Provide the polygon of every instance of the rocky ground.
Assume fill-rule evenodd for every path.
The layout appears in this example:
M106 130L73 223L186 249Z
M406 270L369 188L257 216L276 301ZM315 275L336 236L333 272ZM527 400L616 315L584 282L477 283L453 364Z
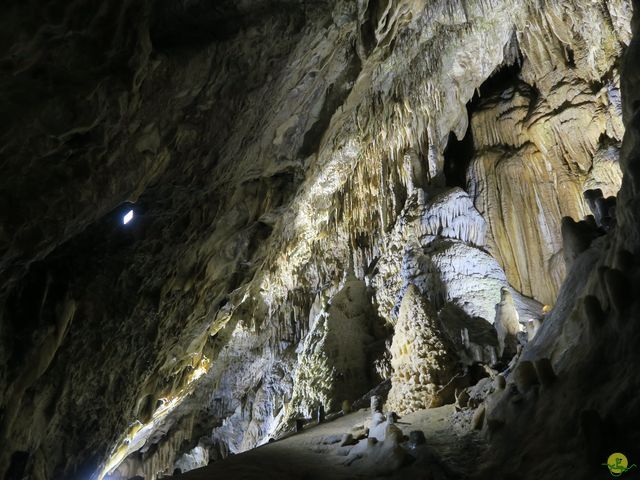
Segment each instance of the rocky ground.
M379 428L353 445L343 446L345 435L350 434L355 437L354 442L371 424L372 417L370 409L364 409L318 425L309 425L304 431L241 454L234 455L225 460L191 472L172 477L187 480L202 480L214 478L307 480L334 479L383 478L401 479L407 478L443 480L469 477L475 468L482 451L478 433L468 430L461 426L462 420L454 415L455 411L453 405L431 409L420 410L398 419L394 424L402 433L392 432L374 444L369 439L383 436ZM419 438L417 431L422 432L424 437L416 443L413 438Z

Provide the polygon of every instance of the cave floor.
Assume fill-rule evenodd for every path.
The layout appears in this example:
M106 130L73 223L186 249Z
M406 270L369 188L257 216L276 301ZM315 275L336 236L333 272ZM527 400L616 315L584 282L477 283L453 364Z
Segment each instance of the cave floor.
M368 423L370 419L370 412L364 409L325 423L307 428L302 432L243 453L231 456L223 461L212 463L208 466L173 477L180 480L231 479L296 479L300 480L374 478L379 477L403 479L448 479L472 477L482 453L482 442L477 433L471 432L462 426L465 422L455 415L454 406L446 406L438 408L419 411L402 417L397 424L407 437L412 430L422 430L426 439L426 444L412 448L403 445L412 457L400 465L387 455L370 456L350 462L354 457L353 447L340 447L340 442L330 443L343 434ZM359 446L364 447L365 438Z

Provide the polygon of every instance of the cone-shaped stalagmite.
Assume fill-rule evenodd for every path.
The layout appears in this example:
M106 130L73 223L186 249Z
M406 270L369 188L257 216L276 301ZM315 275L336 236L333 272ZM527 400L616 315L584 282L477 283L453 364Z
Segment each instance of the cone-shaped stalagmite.
M410 284L403 298L391 348L393 373L392 374L392 387L388 397L387 408L402 414L420 409L439 406L447 401L446 394L443 389L456 373L457 361L453 344L441 327L435 311L429 302L414 285Z

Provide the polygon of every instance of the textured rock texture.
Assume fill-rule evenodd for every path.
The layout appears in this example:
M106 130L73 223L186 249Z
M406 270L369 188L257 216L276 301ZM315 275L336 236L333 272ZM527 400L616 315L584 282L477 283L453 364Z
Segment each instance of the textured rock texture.
M383 367L402 300L411 282L429 299L464 362L493 363L485 348L498 345L485 328L494 322L502 287L511 291L521 323L542 317L542 304L555 305L523 356L542 351L556 369L603 358L612 368L603 372L598 384L625 383L619 396L594 395L593 414L585 412L586 424L606 425L612 412L633 404L634 384L622 380L634 358L622 362L614 352L633 350L635 310L618 271L629 265L622 251L638 254L636 207L637 80L635 44L629 46L627 72L621 74L621 53L630 43L631 4L625 0L500 0L298 1L294 0L93 2L79 1L42 4L10 2L2 6L0 44L0 439L0 477L47 479L145 476L147 480L257 446L282 431L293 417L325 402L327 411L372 387L375 362ZM582 193L600 187L605 197L616 194L623 170L625 174L615 228L574 259L567 283L593 296L589 318L606 322L606 335L593 334L595 353L565 356L592 329L572 326L578 289L557 291L566 275L560 221L566 214L578 221L590 212ZM577 406L590 391L576 380L569 384ZM537 429L530 434L536 450L550 458ZM372 302L371 308L345 301L349 291ZM346 371L351 375L347 390L332 394ZM123 226L121 218L130 207L136 212L133 223ZM534 415L514 415L517 432ZM607 267L598 278L586 276L590 266ZM579 427L569 416L563 434ZM513 468L528 458L523 450ZM620 348L606 350L609 340Z
M640 4L634 2L633 30L634 38L625 54L621 75L624 119L626 126L620 160L624 176L616 208L617 226L593 242L589 248L576 258L560 291L557 304L532 342L526 346L508 381L486 399L486 433L491 437L491 448L502 455L489 462L487 474L516 475L520 478L535 478L548 472L574 478L594 478L608 473L605 465L611 450L622 451L635 459L638 455L637 389L639 385L637 349L631 346L637 341L640 313L636 285L639 269L640 235L638 229L638 181L637 172L640 147L640 115L638 99L640 44ZM529 447L524 452L513 445L516 439ZM538 459L533 466L530 458ZM536 423L529 421L535 415Z
M500 358L506 353L509 357L513 357L517 350L518 341L517 336L521 330L521 326L519 320L519 316L514 304L512 297L508 290L504 289L501 292L501 299L496 308L496 320L495 325L499 344L498 355Z
M322 406L326 411L336 411L341 409L343 401L353 402L371 388L366 350L367 345L372 343L371 328L372 309L364 282L350 275L346 280L343 288L332 298L332 302L326 311L319 314L301 346L298 363L295 368L294 385L290 408L293 415L302 414L308 419Z
M500 262L514 287L546 304L553 304L566 273L559 253L563 247L557 234L562 216L569 216L577 220L590 213L582 198L582 192L601 182L608 195L617 193L621 179L618 163L602 161L617 150L623 134L619 85L619 59L623 45L629 41L628 28L617 29L613 18L628 17L628 6L621 2L610 2L602 8L576 2L546 2L542 15L532 14L533 4L525 7L526 28L516 34L521 54L520 76L478 100L478 111L472 115L471 127L476 153L472 161L468 179L479 210L488 221L488 249ZM567 22L568 18L582 18L580 22Z
M446 389L453 377L458 373L459 365L453 344L442 327L435 311L429 302L423 298L417 287L410 285L403 297L391 347L393 373L391 379L392 385L386 406L387 410L394 411L401 415L421 409L437 407L449 402L453 393L453 388Z

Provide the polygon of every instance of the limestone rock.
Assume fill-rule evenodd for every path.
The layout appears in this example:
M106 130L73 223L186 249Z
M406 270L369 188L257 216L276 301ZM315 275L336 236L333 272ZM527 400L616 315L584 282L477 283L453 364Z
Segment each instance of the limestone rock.
M517 334L522 331L522 329L516 309L511 295L507 289L502 289L500 303L496 305L496 320L495 325L497 333L499 345L498 355L501 359L504 355L509 359L513 357L516 353L518 344Z
M328 412L338 411L345 400L353 401L368 391L370 387L368 377L367 359L364 346L371 341L370 332L372 311L365 284L353 276L349 276L340 292L334 296L326 314L320 315L315 325L305 340L301 350L299 363L295 372L294 388L290 407L291 411L309 416L321 406Z
M562 219L561 229L563 244L563 255L566 267L569 269L577 257L577 256L589 248L594 238L602 234L597 230L596 226L591 224L587 221L576 222L568 216Z
M577 85L562 84L547 95L540 96L531 86L522 82L481 101L479 111L472 115L471 126L477 153L471 163L468 178L476 206L487 222L487 241L489 250L503 267L509 281L517 290L546 304L552 303L567 270L557 256L562 249L560 222L565 215L579 221L588 213L581 194L593 185L615 194L621 185L615 146L600 145L599 139L607 130L608 114L604 107L609 101L591 95L587 81ZM584 134L558 136L558 122L571 126ZM529 75L527 62L523 67L522 77ZM554 110L564 101L568 102L559 110ZM536 88L547 88L538 83Z
M391 348L393 373L392 378L392 386L387 402L387 408L402 414L423 408L436 407L452 400L448 397L454 392L447 392L445 387L458 372L458 360L455 355L453 346L441 327L435 312L430 304L415 286L410 285L403 298Z
M589 394L593 404L621 419L638 386L619 375L616 352L635 352L634 317L633 297L620 282L638 283L633 271L607 274L603 284L589 272L611 266L617 248L638 253L638 217L638 40L631 41L629 0L467 0L333 1L262 0L95 2L78 0L37 7L30 1L2 5L0 152L0 477L52 479L73 477L142 476L149 480L172 473L177 461L207 435L210 459L251 449L286 430L290 411L315 409L341 381L327 365L352 366L344 383L361 395L360 357L332 338L330 320L362 318L334 301L349 270L374 291L380 317L393 327L407 286L414 282L437 310L451 305L492 324L502 287L509 288L522 321L540 314L516 292L554 307L522 355L531 361L547 357L565 388L545 390L570 392L576 406ZM561 217L581 220L588 213L583 191L601 189L604 195L596 207L605 221L619 186L618 167L626 174L615 210L615 224L575 260L557 299L566 268L562 260ZM506 469L554 458L541 442L528 442L526 448L491 450ZM446 177L447 143L466 138L471 148L457 158L459 186ZM502 473L518 478L548 470L569 478L596 478L561 469L587 463L572 462ZM508 417L507 430L536 436L530 413ZM576 414L553 405L536 418L545 427ZM598 334L589 335L572 299L585 298ZM601 382L579 382L579 357L602 373ZM386 451L396 467L404 459L392 441ZM122 216L129 207L136 211L134 222L123 227ZM628 390L613 396L605 384L628 385ZM178 468L186 469L205 458L202 451ZM349 400L352 393L338 392L335 401ZM598 349L599 341L619 348Z
M407 204L398 219L377 265L378 273L373 279L380 316L393 322L397 316L404 290L409 283L416 284L438 309L449 303L456 305L472 317L480 317L493 324L495 317L495 305L500 299L500 288L509 286L506 276L497 261L480 248L484 243L485 223L472 205L468 196L461 189L449 189L427 200L423 192L419 191L407 199ZM523 318L537 318L540 314L541 307L537 302L526 298L514 291L517 307Z
M410 445L414 447L420 445L424 444L426 443L426 439L423 431L419 430L414 430L409 433L409 439Z

